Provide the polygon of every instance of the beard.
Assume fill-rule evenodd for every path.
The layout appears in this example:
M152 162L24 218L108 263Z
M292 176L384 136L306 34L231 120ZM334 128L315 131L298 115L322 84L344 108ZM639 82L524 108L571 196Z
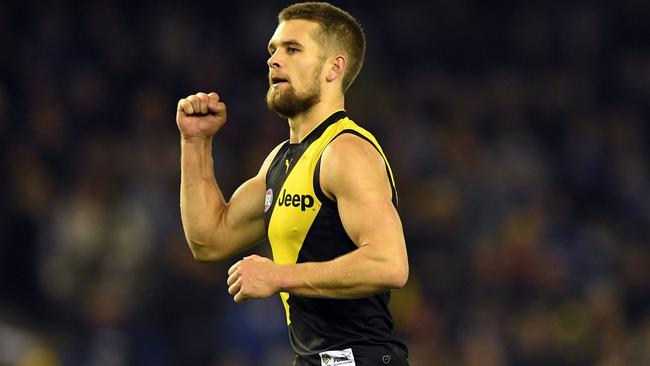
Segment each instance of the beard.
M299 96L294 87L289 83L282 87L274 87L270 84L266 97L267 108L285 118L292 118L306 111L321 100L321 95L320 86L318 82L318 68L316 68L313 76L311 85L305 93Z

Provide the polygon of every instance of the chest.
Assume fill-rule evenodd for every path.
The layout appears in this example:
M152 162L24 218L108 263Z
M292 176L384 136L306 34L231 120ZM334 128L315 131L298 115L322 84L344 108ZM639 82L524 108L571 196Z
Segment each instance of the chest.
M265 212L265 223L268 237L276 263L294 263L309 231L317 216L322 204L314 192L313 180L318 158L308 149L301 151L281 151L270 166L266 181Z

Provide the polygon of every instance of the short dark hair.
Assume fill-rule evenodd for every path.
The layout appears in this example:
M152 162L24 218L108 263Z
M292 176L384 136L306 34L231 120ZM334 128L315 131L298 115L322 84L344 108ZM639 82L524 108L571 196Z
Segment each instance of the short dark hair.
M282 10L278 15L279 22L297 19L312 21L320 24L320 31L315 35L318 41L325 47L331 49L339 49L346 54L348 60L347 70L343 76L342 85L345 92L355 79L359 72L362 66L364 58L366 46L365 34L359 22L351 15L347 12L326 2L304 2L291 5Z

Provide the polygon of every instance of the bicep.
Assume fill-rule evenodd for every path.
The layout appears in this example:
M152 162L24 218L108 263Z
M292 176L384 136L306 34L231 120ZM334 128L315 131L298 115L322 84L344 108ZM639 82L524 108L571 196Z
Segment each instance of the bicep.
M390 255L402 254L402 250L404 246L404 240L402 226L400 218L390 200L371 196L374 196L368 192L363 193L365 194L355 197L338 196L338 208L342 223L347 234L358 247L367 246L371 246L384 253Z
M213 255L219 258L228 258L244 250L262 240L266 237L266 232L264 220L264 204L266 184L266 173L274 156L283 144L279 144L266 158L257 175L240 185L230 198L220 216L215 232L215 241L222 244L213 246Z
M232 255L242 251L261 240L265 238L264 211L264 195L265 183L264 178L258 175L243 183L234 193L224 209L220 222L220 236L224 243L229 243L233 246L228 254Z

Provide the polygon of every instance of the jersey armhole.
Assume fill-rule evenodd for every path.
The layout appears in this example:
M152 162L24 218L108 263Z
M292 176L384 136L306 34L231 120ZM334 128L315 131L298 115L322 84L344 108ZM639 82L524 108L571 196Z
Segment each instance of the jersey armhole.
M378 151L384 160L384 164L386 168L387 176L391 189L392 196L391 197L391 201L396 209L398 207L397 194L395 186L391 179L391 173L387 163L378 147L370 140L357 131L352 129L348 129L340 132L333 138L329 141L328 145L338 137L343 134L349 133L357 136L366 141ZM324 206L335 206L337 203L325 195L320 184L320 172L322 153L317 162L313 176L313 185L314 191L318 199L322 202Z
M276 162L277 158L283 154L284 150L288 148L289 144L288 145L289 140L287 139L282 143L280 147L276 153L273 157L267 169L265 176L265 182L268 182L268 178L273 166L278 163Z
M316 165L314 174L313 175L313 186L315 194L320 201L322 202L323 206L335 206L336 202L326 196L322 190L320 183L320 169L321 165L322 153Z

